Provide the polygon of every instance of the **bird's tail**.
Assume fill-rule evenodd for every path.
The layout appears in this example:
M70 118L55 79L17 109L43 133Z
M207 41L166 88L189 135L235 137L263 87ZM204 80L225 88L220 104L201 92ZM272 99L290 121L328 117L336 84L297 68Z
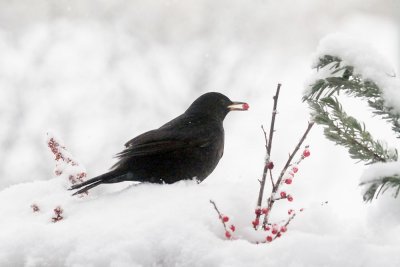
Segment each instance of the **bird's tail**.
M131 176L131 174L126 172L122 172L119 170L113 170L111 171L103 174L96 177L90 179L79 184L75 184L71 186L72 187L68 189L71 190L80 189L73 194L74 195L75 195L83 193L96 186L103 183L115 183L119 182L124 181L126 177L124 176Z

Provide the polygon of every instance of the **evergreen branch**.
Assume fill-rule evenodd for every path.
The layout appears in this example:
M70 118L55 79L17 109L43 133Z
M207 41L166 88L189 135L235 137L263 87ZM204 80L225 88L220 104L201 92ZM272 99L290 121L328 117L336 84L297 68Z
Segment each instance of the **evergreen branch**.
M360 183L360 185L365 185L366 187L369 183L369 186L363 196L364 201L372 201L374 197L377 198L378 196L386 191L391 188L395 188L395 191L393 195L396 199L400 192L400 175L398 174L394 174L396 175L384 177L365 182Z
M330 98L323 98L318 101L310 100L308 102L313 111L314 121L325 126L324 133L327 138L332 141L347 148L351 158L366 162L366 164L371 164L377 162L397 161L397 150L389 149L387 147L383 142L373 140L371 134L365 129L365 125L358 122L355 118L348 115L344 112L342 106L336 98L332 97Z
M369 106L373 109L373 113L380 116L392 124L392 129L396 134L399 139L400 137L400 113L395 112L394 108L386 105L382 97L382 92L378 85L371 80L365 79L359 75L354 73L354 66L342 65L342 60L338 57L334 57L326 54L324 57L320 58L318 64L314 67L318 70L329 67L332 76L317 80L311 85L311 89L309 93L303 97L303 101L312 100L317 100L321 98L332 97L335 93L338 94L342 91L348 95L366 100Z
M329 55L322 56L315 67L317 71L324 69L329 72L328 76L317 80L310 86L310 91L303 97L303 101L307 101L312 111L315 122L324 126L324 133L327 138L339 145L346 147L351 157L370 164L381 162L397 161L399 152L395 149L388 148L387 144L381 141L374 140L369 132L365 129L365 124L346 114L335 95L339 95L342 92L351 97L355 97L367 101L368 105L373 109L373 114L381 117L385 120L391 123L392 129L396 136L400 139L400 114L395 111L394 107L388 105L383 98L383 92L375 82L368 79L364 79L361 75L357 74L353 66L344 64L341 58ZM391 188L395 188L394 196L397 197L400 191L400 174L376 179L360 184L368 187L363 197L365 201L369 201Z

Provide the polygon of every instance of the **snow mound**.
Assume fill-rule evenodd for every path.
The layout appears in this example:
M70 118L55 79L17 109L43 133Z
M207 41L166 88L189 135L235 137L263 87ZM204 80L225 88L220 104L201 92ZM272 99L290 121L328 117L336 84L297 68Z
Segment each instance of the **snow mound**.
M310 208L296 218L283 237L269 244L256 245L244 240L249 238L255 198L254 188L245 183L217 184L197 184L191 180L170 185L141 184L129 186L122 190L97 193L92 191L88 196L79 198L71 197L71 192L66 190L65 182L58 177L48 181L40 181L14 185L0 192L0 249L0 266L258 266L262 265L281 266L376 266L380 264L387 266L397 266L400 261L400 242L392 239L392 244L384 247L376 242L375 235L363 227L362 218L359 223L353 222L357 228L346 225L346 218L341 218L329 206ZM237 240L229 241L224 238L224 232L215 212L208 199L215 200L223 212L228 214L237 227ZM52 221L55 207L62 207L62 219L56 222ZM391 234L400 234L400 226L390 231ZM37 205L39 211L33 212L31 204Z

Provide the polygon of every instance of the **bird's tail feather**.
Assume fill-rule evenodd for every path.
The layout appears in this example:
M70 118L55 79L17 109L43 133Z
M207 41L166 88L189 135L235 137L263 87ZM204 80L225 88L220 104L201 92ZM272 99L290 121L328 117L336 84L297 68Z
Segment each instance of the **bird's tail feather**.
M128 174L124 174L117 170L113 170L111 171L106 173L90 179L79 184L75 184L71 186L72 187L68 189L71 190L79 189L78 191L73 194L74 195L75 195L83 193L96 186L103 183L114 183L123 181L124 176L129 175L129 172Z

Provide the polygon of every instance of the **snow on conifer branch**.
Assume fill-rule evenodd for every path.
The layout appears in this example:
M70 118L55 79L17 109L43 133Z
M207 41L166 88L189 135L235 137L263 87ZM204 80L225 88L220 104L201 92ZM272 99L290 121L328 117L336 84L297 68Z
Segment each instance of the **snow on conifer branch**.
M313 118L316 123L324 126L324 134L330 140L347 148L351 157L369 164L397 162L398 158L398 149L390 148L385 141L376 140L366 129L365 124L360 122L354 117L347 115L337 97L340 93L366 101L373 110L373 115L380 116L391 124L394 134L400 139L400 80L396 77L380 55L365 45L342 36L331 36L326 38L321 42L315 66L317 72L303 98L309 105L312 111ZM399 170L386 176L376 174L375 178L362 179L361 185L367 188L364 192L364 200L369 201L391 188L396 190L394 196L398 196L400 188Z

